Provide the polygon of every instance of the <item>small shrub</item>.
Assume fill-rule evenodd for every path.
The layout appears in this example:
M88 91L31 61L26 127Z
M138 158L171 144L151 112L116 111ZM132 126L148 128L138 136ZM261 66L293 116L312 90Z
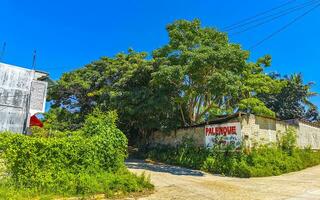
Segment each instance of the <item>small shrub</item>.
M284 151L290 154L291 155L296 147L296 132L293 128L289 128L281 138L280 142L280 146L282 149Z
M146 156L146 157L163 162L170 164L182 166L187 167L194 169L198 169L201 168L201 163L203 163L206 159L209 152L208 150L200 147L197 147L194 143L192 139L193 138L184 138L181 144L176 147L166 146L161 146L161 145L151 149L147 149Z
M240 160L237 164L235 170L234 176L240 177L243 178L248 178L252 176L252 172L250 167L246 161L244 160Z
M215 158L211 157L207 157L207 158L204 162L201 168L203 170L209 172L213 172L215 171L216 163L216 162Z

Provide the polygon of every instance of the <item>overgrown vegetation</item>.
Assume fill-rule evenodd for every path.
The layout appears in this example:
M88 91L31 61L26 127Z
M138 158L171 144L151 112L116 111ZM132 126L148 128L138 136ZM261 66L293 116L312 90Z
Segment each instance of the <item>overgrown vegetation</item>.
M7 176L1 179L0 190L15 191L21 191L27 194L39 194L44 195L49 194L69 196L76 195L81 195L86 196L101 193L110 196L129 193L130 192L140 192L153 187L149 182L148 178L143 175L137 176L129 172L124 165L124 160L127 156L127 139L123 133L116 127L115 122L117 117L115 112L104 113L99 110L96 110L87 117L82 128L77 131L71 132L62 132L56 131L49 134L42 130L31 136L27 136L18 134L6 133L0 134L0 148L3 153L3 158L5 162ZM8 195L8 199L13 193L8 192L0 195Z
M241 149L243 150L236 150L231 146L215 146L210 149L203 148L195 146L192 139L185 139L182 144L176 147L176 148L168 146L160 146L148 150L146 154L148 158L166 163L195 169L199 169L216 174L222 174L227 176L246 177L256 177L280 175L281 174L296 171L320 164L320 152L314 152L310 149L298 149L295 144L296 138L294 130L288 130L284 135L279 143L280 144L272 144L255 147L251 150Z
M42 195L90 195L102 192L108 196L122 193L142 191L153 187L145 176L138 177L128 172L124 165L128 141L123 132L133 144L144 144L150 133L159 130L163 132L204 122L215 118L219 115L232 114L239 111L286 119L297 118L319 123L320 119L317 107L308 100L316 94L311 91L312 82L305 84L301 75L293 75L286 78L273 74L266 74L265 69L271 65L271 56L266 55L254 61L250 61L250 52L242 48L240 44L230 43L227 34L216 29L202 26L199 20L179 20L167 26L169 38L168 43L150 53L136 52L131 49L126 53L120 53L113 57L104 57L77 70L64 74L49 91L49 99L52 105L50 111L45 114L44 129L34 128L32 136L16 135L9 133L0 134L0 148L6 167L5 175L0 182L0 199L27 199ZM258 176L270 176L298 170L320 163L320 153L313 152L309 149L301 150L295 147L294 133L289 131L279 144L266 145L247 150L236 151L231 146L227 147L216 146L211 149L198 148L189 139L176 148L168 147L158 147L147 152L150 158L164 162L226 175L243 177ZM120 119L116 122L116 114L110 110L116 110Z

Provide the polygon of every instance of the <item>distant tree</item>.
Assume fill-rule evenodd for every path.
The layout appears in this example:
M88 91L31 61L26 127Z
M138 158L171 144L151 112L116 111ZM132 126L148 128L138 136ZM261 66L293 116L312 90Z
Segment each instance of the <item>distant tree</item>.
M280 93L271 95L267 95L263 94L259 95L259 97L265 104L269 108L276 113L277 117L281 119L296 119L294 118L302 119L306 119L310 121L316 120L318 118L318 114L317 107L310 101L310 97L317 95L317 93L310 91L314 83L310 82L304 85L303 79L301 74L293 74L293 75L286 77L282 80L285 84Z
M320 115L318 109L315 107L311 107L313 108L309 108L306 113L304 117L305 119L306 120L312 122L319 123L320 125Z

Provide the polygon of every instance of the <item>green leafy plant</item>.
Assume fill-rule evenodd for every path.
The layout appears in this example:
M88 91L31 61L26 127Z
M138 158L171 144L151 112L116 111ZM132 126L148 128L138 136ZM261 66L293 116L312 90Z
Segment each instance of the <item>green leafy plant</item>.
M41 134L38 133L32 137L24 135L8 133L4 133L0 134L0 148L3 153L3 157L8 175L5 180L11 187L16 189L32 191L32 193L67 195L91 195L97 193L103 193L110 195L117 193L137 192L153 187L145 176L139 177L130 173L125 167L124 160L127 156L127 138L115 125L117 117L115 112L104 113L97 109L90 115L86 119L83 128L75 132L55 135Z
M296 147L296 136L297 138L296 132L293 128L289 128L286 132L281 138L280 143L280 147L281 147L283 151L285 151L291 155Z

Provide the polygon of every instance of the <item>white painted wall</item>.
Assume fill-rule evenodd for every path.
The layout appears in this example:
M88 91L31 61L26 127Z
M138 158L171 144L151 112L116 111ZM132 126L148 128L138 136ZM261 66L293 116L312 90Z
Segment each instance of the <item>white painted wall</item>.
M320 149L320 128L309 125L302 122L299 122L299 130L297 136L298 137L297 142L299 146L300 147L305 148L310 146L312 150L313 149Z

